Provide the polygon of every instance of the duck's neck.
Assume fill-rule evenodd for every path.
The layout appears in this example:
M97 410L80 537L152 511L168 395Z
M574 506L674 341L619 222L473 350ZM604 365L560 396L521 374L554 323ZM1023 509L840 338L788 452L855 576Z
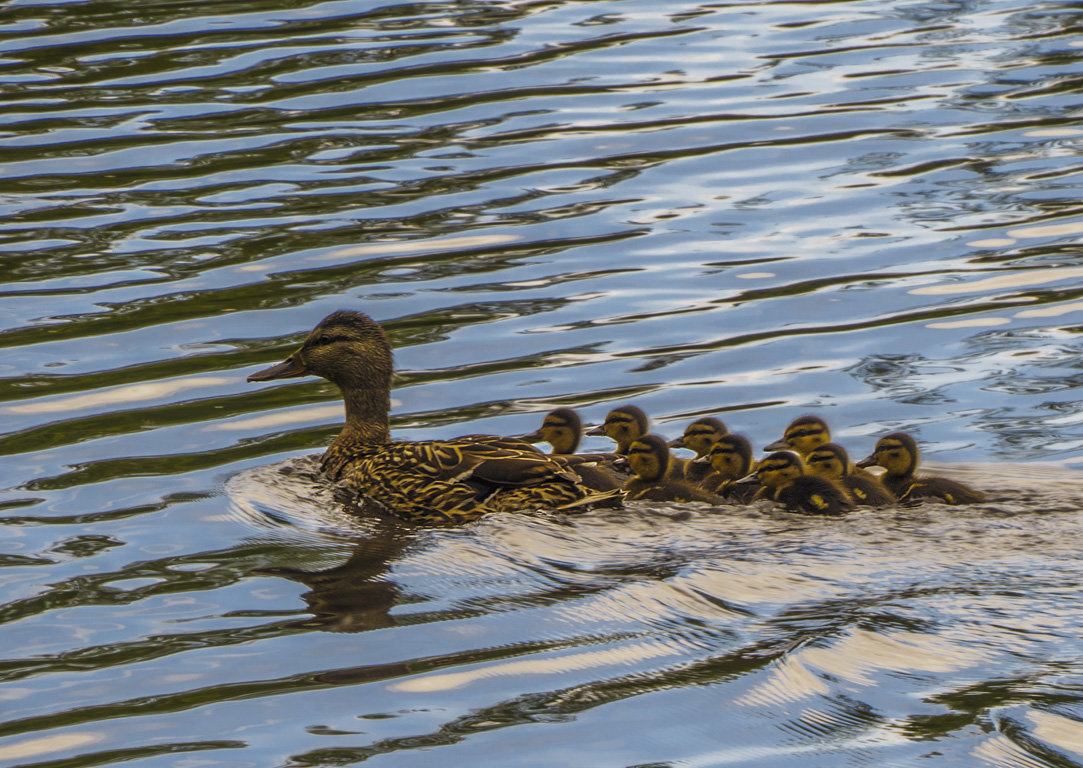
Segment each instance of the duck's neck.
M369 444L383 445L390 442L389 420L390 402L390 393L387 389L355 388L341 387L345 406L346 418L344 427L333 443L331 447L345 447L350 445Z

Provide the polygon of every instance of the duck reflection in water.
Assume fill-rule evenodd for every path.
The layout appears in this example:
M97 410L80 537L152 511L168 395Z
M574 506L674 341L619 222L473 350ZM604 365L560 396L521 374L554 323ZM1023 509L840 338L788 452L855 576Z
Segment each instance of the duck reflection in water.
M410 530L390 521L381 521L377 530L358 544L347 560L340 565L324 570L310 570L288 567L273 567L258 570L261 575L279 576L303 584L310 589L302 596L313 617L296 622L299 627L336 632L359 632L396 626L397 622L389 613L398 600L401 590L393 581L383 579L392 564L415 539Z

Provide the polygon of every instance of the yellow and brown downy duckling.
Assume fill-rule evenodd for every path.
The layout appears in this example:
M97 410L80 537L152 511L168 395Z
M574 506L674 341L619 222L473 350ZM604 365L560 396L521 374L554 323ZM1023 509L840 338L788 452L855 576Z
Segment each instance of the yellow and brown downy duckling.
M880 438L872 454L858 463L858 467L877 465L885 469L882 478L884 485L897 496L899 501L906 502L927 499L937 500L950 504L980 503L986 500L983 494L960 482L942 477L916 475L920 454L917 444L911 436L902 432L895 432Z
M819 417L812 415L806 415L793 420L786 428L782 438L764 447L764 451L794 451L804 458L815 448L831 441L830 431L825 421Z
M685 430L682 436L669 442L669 448L686 448L695 452L695 457L684 464L684 477L688 482L700 484L711 471L711 463L696 461L706 457L714 444L722 437L728 434L728 429L722 421L713 417L705 417L692 422Z
M616 455L627 456L632 443L649 433L649 420L645 413L639 408L633 405L624 405L610 411L601 425L586 432L587 435L596 436L603 435L617 442ZM684 462L674 457L666 479L680 480L684 478Z
M720 503L722 499L714 494L677 479L670 479L669 474L673 460L667 442L657 435L649 434L632 441L626 458L636 475L625 483L625 500L640 500L664 502L693 502Z
M257 382L310 375L322 376L338 386L345 401L346 421L342 430L323 455L320 469L333 480L340 480L362 503L413 522L466 522L488 512L557 507L585 499L591 493L562 462L517 439L475 435L447 440L392 442L389 429L390 389L393 368L390 345L381 326L361 312L339 311L326 317L285 361L252 374L247 380Z
M616 454L627 455L632 442L645 435L649 432L649 421L645 413L638 407L631 405L624 405L609 411L602 425L588 430L587 435L608 437L617 443Z
M714 493L729 501L748 504L759 490L759 485L751 482L741 483L737 481L749 476L753 469L753 450L751 444L742 434L728 434L720 437L710 449L706 456L695 459L690 463L694 466L706 466L711 470L698 485L704 489Z
M767 498L784 504L789 510L812 515L841 515L852 510L853 504L844 488L822 477L808 474L800 455L792 451L777 451L760 460L752 477L758 478L762 488L756 493L755 499Z
M519 439L529 443L546 442L552 446L552 455L565 462L589 489L602 491L621 488L630 475L616 471L612 466L615 454L576 454L582 435L582 422L578 414L572 409L561 407L553 410L545 416L541 427L534 432L522 435Z
M807 471L811 474L822 477L843 486L856 504L877 507L895 503L896 496L876 477L866 472L856 473L847 453L842 446L830 442L821 445L811 451L804 459Z

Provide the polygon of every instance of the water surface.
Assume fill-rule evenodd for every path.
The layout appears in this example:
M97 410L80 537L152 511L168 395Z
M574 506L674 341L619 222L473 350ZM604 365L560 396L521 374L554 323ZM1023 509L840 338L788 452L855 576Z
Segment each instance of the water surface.
M0 585L0 764L25 766L376 765L803 766L875 765L1058 766L1083 764L1079 533L1083 415L1078 392L1083 285L1080 137L1081 9L1077 4L832 2L665 3L625 2L141 2L12 0L0 18ZM930 504L813 521L761 506L731 509L642 506L575 516L497 515L457 530L412 530L343 514L307 459L335 435L343 413L333 386L313 379L249 386L245 376L284 357L319 319L339 307L364 310L386 326L397 353L392 430L400 438L531 431L549 408L568 404L595 422L617 403L636 402L669 437L698 415L716 415L763 446L799 414L820 412L855 456L890 429L912 430L931 459L990 491L990 503L962 511Z

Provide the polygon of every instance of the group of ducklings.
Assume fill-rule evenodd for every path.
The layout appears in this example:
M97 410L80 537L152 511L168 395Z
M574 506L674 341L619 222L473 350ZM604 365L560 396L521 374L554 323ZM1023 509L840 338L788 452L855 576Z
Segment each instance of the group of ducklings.
M796 419L786 430L782 439L766 447L774 452L756 462L748 439L730 432L718 418L701 418L689 425L682 436L669 442L651 432L644 411L630 404L611 410L602 425L585 433L607 436L617 442L614 453L576 454L584 430L579 416L569 408L558 408L547 415L537 432L517 437L474 435L442 440L392 441L389 427L392 351L382 327L362 312L336 311L320 322L287 360L249 375L248 380L257 382L310 375L320 376L339 386L346 406L346 424L322 456L321 471L352 497L357 507L420 523L462 523L490 512L535 509L564 509L629 500L730 503L770 499L807 514L842 515L856 504L876 505L930 498L954 504L982 501L982 494L948 478L916 476L919 450L910 436L895 432L880 439L872 455L854 466L840 446L831 442L827 424L813 416ZM687 448L697 455L688 461L674 457L670 448ZM885 471L878 478L862 468L878 464ZM533 445L545 441L553 448L547 455Z
M782 438L764 447L772 453L755 462L751 443L744 435L730 433L724 423L715 417L700 418L688 425L681 437L669 441L649 432L649 420L643 411L632 404L610 410L603 424L585 433L610 437L618 445L609 459L595 455L590 466L602 479L583 480L600 489L622 487L626 499L675 502L746 503L766 498L783 504L789 509L808 514L841 515L858 505L874 507L929 499L955 505L984 501L981 493L959 482L942 477L916 475L920 452L913 438L899 431L881 437L871 455L855 464L841 445L832 442L828 425L822 418L812 415L800 417L789 424ZM546 415L540 429L521 438L533 442L549 442L555 455L574 455L583 434L581 418L570 408L557 408ZM696 455L687 461L672 454L671 448L690 449ZM879 476L866 470L873 465L884 469ZM622 477L620 470L626 466L631 471Z

